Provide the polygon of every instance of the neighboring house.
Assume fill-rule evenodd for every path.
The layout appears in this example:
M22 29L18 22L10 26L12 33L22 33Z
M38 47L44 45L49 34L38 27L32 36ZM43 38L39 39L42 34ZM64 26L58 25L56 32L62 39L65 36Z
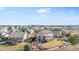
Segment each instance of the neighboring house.
M5 33L7 34L2 35L5 37L9 37L9 34Z
M61 29L61 33L64 35L65 35L72 32L72 30L63 29L62 31Z
M0 34L4 36L6 34L10 32L10 31L7 30L7 27L3 27L5 28L0 29Z
M9 33L2 31L0 31L0 36L4 37L8 37L9 35L8 36Z
M18 26L14 27L13 25L11 31L14 32L20 32L20 30Z
M26 39L27 39L27 32L13 32L11 33L10 33L8 37L11 38L12 38L23 41Z
M9 31L8 32L8 27L5 27L0 31L8 33Z
M53 34L54 38L56 36L60 36L61 34L61 30L57 29L53 29L55 30L51 30Z
M37 33L36 38L36 42L42 42L44 40L49 41L53 39L53 35L52 31L48 30L42 30L44 31L39 31L41 32Z

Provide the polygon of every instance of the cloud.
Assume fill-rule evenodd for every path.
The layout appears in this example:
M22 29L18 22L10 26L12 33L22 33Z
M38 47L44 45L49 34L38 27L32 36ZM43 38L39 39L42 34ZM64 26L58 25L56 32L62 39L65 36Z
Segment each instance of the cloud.
M37 9L37 13L41 14L45 14L50 13L50 8L42 8L38 10Z

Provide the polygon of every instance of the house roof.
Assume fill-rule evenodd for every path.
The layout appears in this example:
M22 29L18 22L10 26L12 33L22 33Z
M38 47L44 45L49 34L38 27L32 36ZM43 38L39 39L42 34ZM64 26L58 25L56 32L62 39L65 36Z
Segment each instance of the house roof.
M44 31L39 31L41 32L37 33L37 36L39 36L43 34L43 33L46 34L52 34L53 35L52 31L48 30L42 30Z
M9 37L13 37L18 38L22 37L23 38L26 32L11 32L13 33L9 34Z
M48 30L44 30L38 33L49 33L53 34L52 31Z

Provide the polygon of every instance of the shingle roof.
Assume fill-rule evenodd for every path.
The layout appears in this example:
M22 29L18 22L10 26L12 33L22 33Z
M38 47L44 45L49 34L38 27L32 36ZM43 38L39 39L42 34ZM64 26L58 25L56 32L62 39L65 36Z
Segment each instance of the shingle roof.
M43 33L48 33L53 35L52 31L48 30L44 30L42 31L38 33L37 32L37 36L43 35L41 34Z
M21 38L19 37L23 38L26 32L11 32L13 33L9 34L9 37L13 37L18 38L16 37Z

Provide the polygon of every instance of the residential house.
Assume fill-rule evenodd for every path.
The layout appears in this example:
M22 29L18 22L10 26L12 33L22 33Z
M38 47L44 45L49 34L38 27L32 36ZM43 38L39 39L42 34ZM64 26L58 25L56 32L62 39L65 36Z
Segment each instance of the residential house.
M55 30L51 30L53 34L53 37L59 37L61 34L61 30L57 29L53 29Z
M45 41L43 40L49 41L53 39L53 35L52 31L48 30L42 30L44 31L39 31L41 32L37 33L36 38L36 42L40 42Z
M8 38L12 38L17 40L18 41L23 41L23 43L26 38L27 40L27 32L13 32L9 34Z

